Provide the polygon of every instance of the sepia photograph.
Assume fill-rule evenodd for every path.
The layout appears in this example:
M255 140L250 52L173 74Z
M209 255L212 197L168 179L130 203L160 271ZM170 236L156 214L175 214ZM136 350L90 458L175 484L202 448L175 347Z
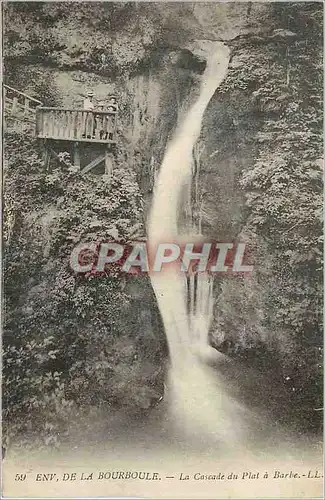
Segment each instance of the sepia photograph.
M104 498L207 499L314 499L323 497L323 7L322 1L54 1L2 1L2 399L2 499Z

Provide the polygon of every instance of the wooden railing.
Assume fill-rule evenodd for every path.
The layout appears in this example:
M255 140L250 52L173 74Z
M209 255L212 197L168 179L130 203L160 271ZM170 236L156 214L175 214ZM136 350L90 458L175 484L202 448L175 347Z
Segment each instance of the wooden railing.
M35 119L36 107L42 105L42 102L22 92L7 85L3 85L3 96L4 108L5 116L21 121L28 121L35 124Z
M75 141L95 142L106 143L115 143L116 125L116 112L94 111L48 107L38 107L36 113L36 134L38 138Z

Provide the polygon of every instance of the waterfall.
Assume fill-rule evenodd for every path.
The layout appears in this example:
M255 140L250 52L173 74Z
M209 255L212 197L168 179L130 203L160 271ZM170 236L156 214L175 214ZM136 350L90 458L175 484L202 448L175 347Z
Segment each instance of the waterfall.
M229 412L233 412L233 404L220 388L216 390L216 381L211 369L202 362L202 354L209 352L208 334L212 312L212 280L203 273L186 278L174 267L170 266L161 272L150 274L151 281L162 317L170 351L171 366L167 386L167 398L173 420L179 424L183 432L194 433L206 431L210 427L215 427L216 419L222 422L222 428L228 438L234 423L234 418L229 419ZM205 110L212 96L226 76L229 62L229 49L220 42L203 42L200 47L207 60L207 66L202 78L200 94L180 124L167 148L156 183L148 227L148 236L150 248L154 250L158 243L179 242L184 236L179 235L178 222L178 211L184 186L190 185L192 173L193 149L199 137ZM193 238L188 237L188 242L193 242Z

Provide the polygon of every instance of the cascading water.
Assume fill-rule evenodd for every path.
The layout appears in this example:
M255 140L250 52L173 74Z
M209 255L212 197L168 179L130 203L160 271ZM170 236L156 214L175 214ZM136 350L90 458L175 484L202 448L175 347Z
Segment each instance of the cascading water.
M167 387L167 397L171 418L186 433L205 433L210 436L218 427L218 436L228 441L233 434L238 409L234 401L223 391L214 371L204 363L203 355L213 351L208 345L208 334L212 312L212 283L207 275L201 274L187 278L181 275L177 269L169 266L163 272L151 274L151 280L163 320L170 351L171 365ZM229 49L220 42L203 42L200 46L207 59L207 67L203 75L199 96L177 129L166 151L155 187L154 197L149 220L148 233L150 245L153 251L159 243L177 242L180 238L177 221L177 217L183 189L191 183L193 148L200 134L204 112L213 94L226 76L229 60ZM239 431L237 426L235 432L237 439Z

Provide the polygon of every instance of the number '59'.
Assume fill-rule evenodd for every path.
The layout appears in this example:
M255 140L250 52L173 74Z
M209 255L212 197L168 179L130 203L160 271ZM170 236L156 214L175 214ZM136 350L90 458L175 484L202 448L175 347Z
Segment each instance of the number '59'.
M15 476L15 481L24 481L26 478L26 474L18 474L18 472Z

